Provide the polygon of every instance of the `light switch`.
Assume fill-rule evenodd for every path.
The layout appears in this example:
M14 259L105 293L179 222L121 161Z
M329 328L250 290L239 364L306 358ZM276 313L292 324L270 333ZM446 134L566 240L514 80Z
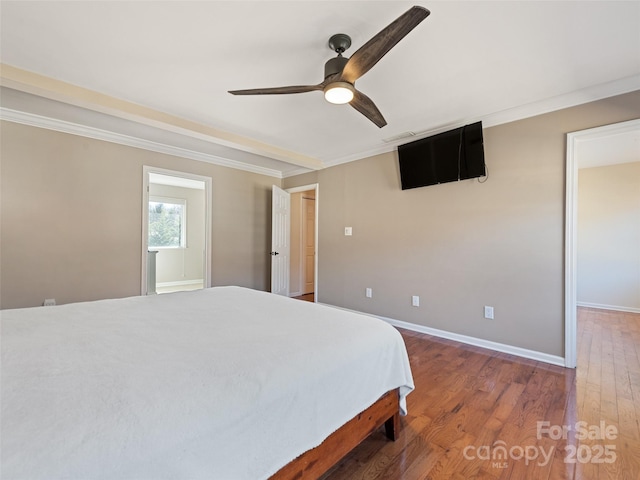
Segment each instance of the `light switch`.
M345 227L345 236L352 236L352 227Z

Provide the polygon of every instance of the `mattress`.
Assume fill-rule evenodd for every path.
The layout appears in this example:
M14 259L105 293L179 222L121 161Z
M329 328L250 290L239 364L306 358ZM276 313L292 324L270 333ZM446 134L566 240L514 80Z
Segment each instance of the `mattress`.
M393 327L373 317L239 287L218 287L197 291L33 308L0 311L1 355L1 477L5 479L225 479L234 480L267 478L305 451L318 445L331 433L374 402L385 392L399 387L401 412L406 413L406 396L414 387L403 338Z

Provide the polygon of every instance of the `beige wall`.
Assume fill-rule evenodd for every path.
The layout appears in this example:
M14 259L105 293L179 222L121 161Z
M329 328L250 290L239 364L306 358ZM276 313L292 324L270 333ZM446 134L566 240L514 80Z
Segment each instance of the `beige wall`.
M443 330L559 356L564 352L563 285L566 133L636 118L640 109L640 92L632 93L486 129L484 133L488 181L482 184L472 180L401 191L396 153L389 153L287 179L283 182L286 188L317 182L320 186L318 259L319 263L318 301ZM483 305L495 307L495 320L483 319ZM411 295L420 295L421 307L411 307ZM353 237L344 236L344 226L353 226ZM373 299L364 298L366 287L373 288Z
M640 161L638 162L583 169L579 170L578 188L577 279L577 299L580 304L640 312Z
M0 261L0 304L3 309L41 305L45 298L55 298L58 303L138 295L141 287L141 251L142 167L146 165L209 176L213 179L212 246L212 281L213 285L234 284L267 290L269 286L270 201L271 184L280 185L279 179L110 143L2 121L0 161L1 188Z

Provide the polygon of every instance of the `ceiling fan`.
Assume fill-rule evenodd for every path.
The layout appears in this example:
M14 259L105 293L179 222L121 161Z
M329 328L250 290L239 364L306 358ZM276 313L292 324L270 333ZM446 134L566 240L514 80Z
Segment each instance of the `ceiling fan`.
M234 95L261 95L302 93L319 90L323 91L327 101L338 104L348 103L380 128L387 124L386 120L370 98L355 88L355 81L366 73L393 47L430 14L429 10L420 6L414 6L378 33L366 43L349 58L342 57L342 53L351 46L351 38L345 34L335 34L329 40L329 47L337 53L337 57L331 59L325 63L324 81L316 85L308 85L250 89L228 91Z

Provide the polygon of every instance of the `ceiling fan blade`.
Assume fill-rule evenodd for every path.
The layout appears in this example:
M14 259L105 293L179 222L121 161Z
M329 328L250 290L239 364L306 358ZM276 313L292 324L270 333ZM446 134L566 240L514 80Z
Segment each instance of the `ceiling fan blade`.
M344 68L341 75L341 80L353 83L367 72L392 48L401 40L423 20L431 13L425 7L414 6L386 27L372 38L352 55L349 59Z
M356 90L354 94L354 98L351 100L350 105L370 120L380 128L384 127L387 123L383 116L371 99L361 92Z
M323 89L323 84L317 85L289 86L284 87L262 88L228 91L234 95L259 95L282 94L287 94L304 93Z

